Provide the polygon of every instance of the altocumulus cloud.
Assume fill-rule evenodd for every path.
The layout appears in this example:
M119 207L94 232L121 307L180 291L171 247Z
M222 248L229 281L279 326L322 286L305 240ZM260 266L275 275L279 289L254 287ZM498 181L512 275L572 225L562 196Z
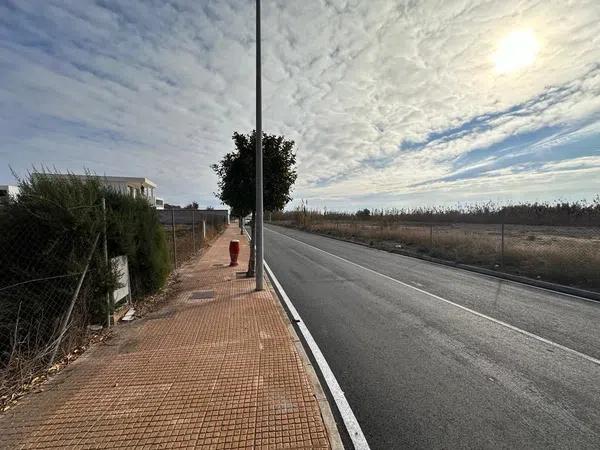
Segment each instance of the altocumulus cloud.
M267 131L286 134L298 143L299 178L294 197L330 207L397 206L489 199L591 198L600 188L600 3L596 0L574 2L552 1L405 1L263 0L264 125ZM9 164L20 174L36 163L80 172L84 166L100 174L146 176L157 181L166 200L181 202L197 199L204 204L216 203L211 194L216 181L208 166L230 150L232 131L254 128L254 2L249 0L190 1L80 0L17 1L0 3L0 181L10 178ZM533 64L511 73L496 73L492 56L501 40L515 30L532 30L540 47Z

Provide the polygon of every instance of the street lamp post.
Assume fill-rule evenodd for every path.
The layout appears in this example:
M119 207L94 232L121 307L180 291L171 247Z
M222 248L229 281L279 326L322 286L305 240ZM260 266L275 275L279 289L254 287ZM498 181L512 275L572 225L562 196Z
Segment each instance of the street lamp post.
M261 71L261 0L256 0L256 211L255 224L256 248L255 252L256 262L255 272L256 280L256 291L264 290L263 283L264 270L263 263L264 254L263 235L263 163L262 140L262 104L261 100L262 94Z

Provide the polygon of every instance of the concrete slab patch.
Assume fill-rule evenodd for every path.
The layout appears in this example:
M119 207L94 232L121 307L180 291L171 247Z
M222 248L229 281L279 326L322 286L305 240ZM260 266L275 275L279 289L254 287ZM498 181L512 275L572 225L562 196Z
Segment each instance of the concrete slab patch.
M196 291L191 293L189 300L201 300L212 299L215 297L214 290L203 290L199 291Z

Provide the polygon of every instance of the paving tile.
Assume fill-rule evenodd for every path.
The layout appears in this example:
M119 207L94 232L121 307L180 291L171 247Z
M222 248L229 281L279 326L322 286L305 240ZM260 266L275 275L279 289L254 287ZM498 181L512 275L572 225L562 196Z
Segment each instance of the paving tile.
M19 405L0 416L0 447L36 449L64 447L75 448L182 448L232 449L259 448L330 448L329 440L314 393L280 307L270 291L254 292L253 279L241 278L235 274L243 268L227 266L229 240L239 238L238 228L232 225L204 255L181 269L180 291L169 304L140 321L118 328L117 337L91 350L70 367L46 383L44 392L27 397ZM192 293L211 290L215 298L189 301ZM249 248L245 240L241 240L240 262L247 261Z

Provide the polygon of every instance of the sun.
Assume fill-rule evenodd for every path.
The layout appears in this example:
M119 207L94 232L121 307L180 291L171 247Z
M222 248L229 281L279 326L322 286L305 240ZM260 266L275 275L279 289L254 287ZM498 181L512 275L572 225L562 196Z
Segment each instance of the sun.
M525 67L530 65L534 62L540 47L539 43L533 31L529 29L524 30L513 31L501 40L493 57L496 72L503 74L517 71Z

